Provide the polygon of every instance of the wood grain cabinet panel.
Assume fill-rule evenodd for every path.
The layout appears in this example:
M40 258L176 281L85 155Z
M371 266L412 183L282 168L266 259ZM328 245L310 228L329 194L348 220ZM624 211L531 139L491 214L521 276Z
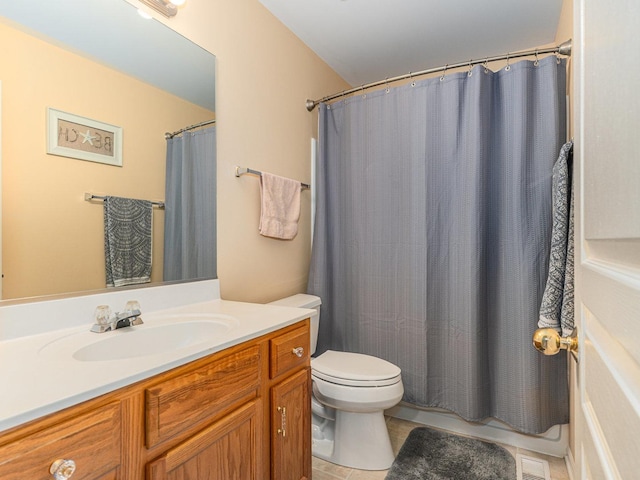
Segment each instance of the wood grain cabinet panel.
M53 478L50 472L50 467L56 459L69 459L75 461L76 469L72 480L120 480L119 467L121 460L121 402L114 402L31 434L0 447L0 479L5 480L49 480Z
M259 399L245 405L211 425L181 444L169 450L159 458L148 465L148 480L183 480L187 479L226 480L257 480L263 478L259 469L262 463L260 447L262 419L262 405Z
M271 388L271 423L272 427L271 438L271 462L272 480L303 480L311 478L311 437L310 414L310 368L305 368Z
M239 352L225 356L200 368L161 382L157 385L146 389L146 446L152 447L199 423L211 418L235 405L239 405L257 396L257 392L260 381L260 351L258 346L253 346Z
M274 378L295 368L302 367L309 361L310 335L308 327L301 327L292 331L274 338L270 340L270 378Z

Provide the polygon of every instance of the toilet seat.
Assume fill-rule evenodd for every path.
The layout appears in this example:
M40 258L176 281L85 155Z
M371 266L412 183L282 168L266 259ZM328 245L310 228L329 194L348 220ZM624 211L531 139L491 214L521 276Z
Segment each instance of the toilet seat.
M340 352L329 350L318 357L311 359L312 376L338 385L361 387L377 387L393 385L401 381L401 372L400 368L389 362L379 358L363 354L348 352Z

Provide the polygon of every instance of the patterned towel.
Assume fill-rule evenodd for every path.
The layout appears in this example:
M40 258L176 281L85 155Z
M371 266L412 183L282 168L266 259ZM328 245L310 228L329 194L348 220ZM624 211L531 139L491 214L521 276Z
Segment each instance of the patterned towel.
M107 196L104 202L105 248L106 284L110 287L146 283L150 281L152 257L152 205L150 201Z
M569 164L572 154L573 142L567 142L561 149L560 155L553 168L553 185L552 189L553 217L552 234L548 276L539 315L538 328L553 328L564 336L572 335L574 328L574 222L573 217L574 197L570 173Z

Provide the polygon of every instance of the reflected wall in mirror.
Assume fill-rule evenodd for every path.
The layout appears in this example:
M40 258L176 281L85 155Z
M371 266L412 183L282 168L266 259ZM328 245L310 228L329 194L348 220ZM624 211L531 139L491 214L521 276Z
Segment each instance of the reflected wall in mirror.
M8 47L0 58L0 79L2 86L2 235L3 299L9 299L105 288L104 231L102 202L84 200L85 193L164 201L165 195L165 162L167 146L164 134L214 118L215 57L156 20L144 20L133 6L124 0L61 0L54 2L21 0L0 6L0 42ZM46 114L49 107L123 128L123 166L119 167L46 154ZM155 208L153 215L153 262L151 282L162 282L163 260L163 244L165 211ZM163 81L164 85L150 85L145 78ZM169 38L156 39L156 29ZM64 16L71 19L71 25L62 25ZM109 52L111 58L103 57L99 50ZM109 38L95 38L100 31ZM184 66L195 59L199 65Z

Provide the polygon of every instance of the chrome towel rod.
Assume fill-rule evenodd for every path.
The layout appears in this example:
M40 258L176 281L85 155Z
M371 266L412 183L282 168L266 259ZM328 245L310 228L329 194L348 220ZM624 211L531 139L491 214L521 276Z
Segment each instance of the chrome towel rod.
M536 56L544 54L554 54L567 56L571 56L572 40L570 39L555 47L516 52L490 57L485 57L484 59L470 60L463 62L436 67L425 70L410 73L366 84L315 100L306 99L306 107L309 112L313 111L318 104L326 102L361 91L374 87L389 84L389 83L438 72L443 72L443 76L448 69L458 68L467 66L470 68L475 65L487 63L502 60L507 60L507 64L510 59L531 56Z
M235 176L238 177L245 174L251 174L261 176L262 172L261 171L253 170L254 169L244 167L236 166L235 169ZM306 189L310 189L310 185L300 182L301 188L301 189L305 190Z
M84 196L84 200L87 201L96 200L100 200L104 201L106 198L106 196L102 196L96 195L89 193L85 193ZM164 210L165 206L164 202L156 201L151 201L151 204L158 207L159 208Z

